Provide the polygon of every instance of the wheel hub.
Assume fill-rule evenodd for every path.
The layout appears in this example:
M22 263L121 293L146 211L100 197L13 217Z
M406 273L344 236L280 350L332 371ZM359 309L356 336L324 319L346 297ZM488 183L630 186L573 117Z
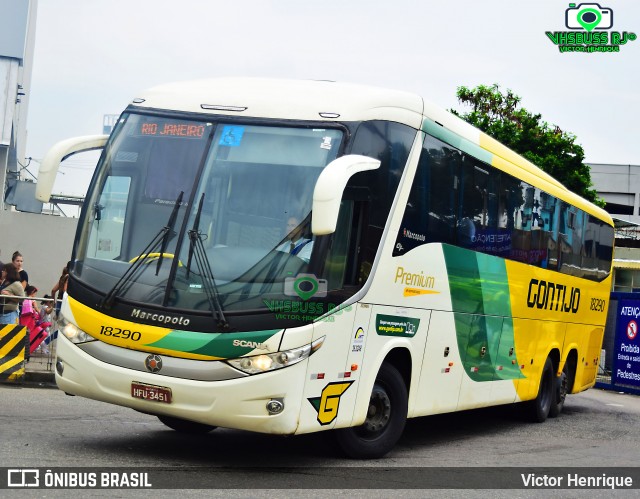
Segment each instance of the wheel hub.
M363 426L369 432L378 432L384 428L388 424L391 414L391 402L387 394L383 391L374 390L371 396L367 416Z

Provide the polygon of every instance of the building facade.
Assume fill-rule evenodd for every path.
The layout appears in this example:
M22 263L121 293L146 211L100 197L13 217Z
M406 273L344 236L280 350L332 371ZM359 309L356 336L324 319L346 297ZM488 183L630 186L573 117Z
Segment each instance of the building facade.
M616 247L614 255L614 279L612 292L640 292L640 165L600 164L588 164L591 169L591 179L599 197L605 200L607 204L605 208L616 220Z
M35 181L25 174L24 167L28 162L25 158L27 131L27 113L31 88L31 80L36 32L37 0L0 0L0 179L2 187L0 196L0 262L9 262L14 251L19 250L23 255L30 283L39 288L39 296L49 293L70 256L77 219L42 215L42 203L35 200Z

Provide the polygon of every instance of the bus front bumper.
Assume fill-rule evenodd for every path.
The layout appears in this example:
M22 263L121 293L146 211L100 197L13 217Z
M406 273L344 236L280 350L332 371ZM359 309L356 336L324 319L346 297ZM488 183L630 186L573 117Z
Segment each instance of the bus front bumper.
M298 426L299 416L308 359L294 365L262 374L221 381L197 381L172 377L120 367L98 360L76 346L63 335L59 335L57 349L56 383L61 390L67 393L131 408L145 413L176 417L215 426L275 434L294 434ZM171 403L155 400L144 400L133 396L132 386L147 385L160 388L162 393L170 392ZM285 406L281 412L274 414L266 410L271 401L279 401Z

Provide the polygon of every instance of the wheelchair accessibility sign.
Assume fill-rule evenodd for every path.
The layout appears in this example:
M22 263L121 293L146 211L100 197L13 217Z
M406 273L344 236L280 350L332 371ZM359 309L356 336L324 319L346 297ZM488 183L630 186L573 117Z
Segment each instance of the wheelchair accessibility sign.
M245 129L243 126L224 125L219 142L219 146L235 147L239 146L241 142Z

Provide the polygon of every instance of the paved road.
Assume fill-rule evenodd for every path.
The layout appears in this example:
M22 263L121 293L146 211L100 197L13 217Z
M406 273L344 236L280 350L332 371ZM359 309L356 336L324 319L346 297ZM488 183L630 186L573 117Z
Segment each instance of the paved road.
M418 475L406 472L406 467L563 467L621 467L637 465L639 456L637 437L640 424L640 397L595 390L568 397L564 414L543 424L524 423L514 411L497 408L410 420L404 435L396 449L384 459L373 461L344 460L338 453L328 433L322 433L288 438L223 429L198 437L180 435L161 424L156 418L127 409L77 397L69 397L55 389L21 388L2 385L0 389L0 462L6 467L120 467L139 470L165 468L172 472L178 469L192 474L195 483L210 483L212 473L220 487L303 488L301 484L331 487L332 481L344 479L346 466L354 481L346 487L365 488L369 479L374 487L384 489L392 482L394 489L413 488ZM263 474L253 467L294 467L294 471ZM43 497L64 496L64 491L41 491ZM268 493L256 489L250 492L250 497L270 497ZM92 495L122 497L109 491L91 491ZM469 497L469 490L458 494L447 493L441 497ZM402 497L421 497L417 490ZM314 492L307 490L295 495L305 497ZM193 491L197 497L204 497L206 491ZM567 497L567 491L558 491L556 497ZM495 496L512 497L506 490ZM592 491L597 498L604 491ZM585 497L582 491L572 497ZM327 468L325 473L317 472L321 468Z

